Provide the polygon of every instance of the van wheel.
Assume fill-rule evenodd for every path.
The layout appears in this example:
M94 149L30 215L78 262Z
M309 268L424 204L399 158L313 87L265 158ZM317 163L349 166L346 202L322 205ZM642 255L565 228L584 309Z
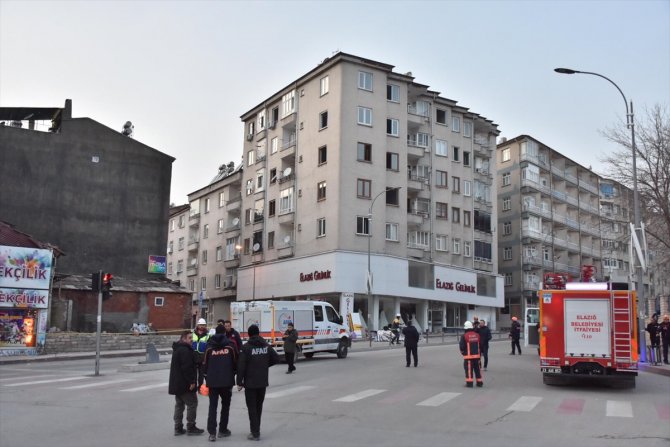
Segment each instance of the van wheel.
M308 359L311 359L314 355L314 353L312 352L306 352L308 353L303 353L304 357Z
M348 345L345 339L341 339L338 345L338 347L336 353L338 358L343 359L341 358L346 358L348 353Z

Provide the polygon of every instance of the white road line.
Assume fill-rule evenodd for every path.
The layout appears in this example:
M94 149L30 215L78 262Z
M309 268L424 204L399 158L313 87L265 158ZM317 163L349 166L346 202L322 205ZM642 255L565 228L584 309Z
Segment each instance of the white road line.
M606 416L611 417L623 417L632 418L633 414L631 402L627 401L614 401L608 400L606 404Z
M385 392L386 390L373 389L369 389L361 392L345 396L334 400L334 402L352 402L360 400L369 397Z
M44 379L48 378L53 377L53 374L48 375L50 374L44 375L46 374L39 374L41 375L25 376L18 376L1 378L0 381L21 380L31 379L38 378L44 378Z
M537 404L542 400L542 397L532 396L523 396L520 398L509 407L508 406L507 411L522 411L527 412L532 411Z
M156 388L162 387L166 387L168 386L168 382L163 383L155 384L139 387L138 387L127 389L119 390L122 392L129 392L146 390Z
M430 398L416 404L418 406L423 406L436 407L441 405L453 399L462 393L443 392L436 395Z
M297 393L308 390L314 389L316 386L299 386L297 387L291 388L279 391L268 393L265 397L269 399L282 397Z
M109 384L113 384L118 383L130 381L132 379L123 379L119 380L114 380L99 382L92 383L67 387L58 388L61 390L71 390L88 388L100 386Z
M70 381L76 380L80 380L88 378L84 376L77 376L79 377L74 377L55 379L36 381L17 383L3 385L6 387L14 387L19 386L39 384L50 383Z

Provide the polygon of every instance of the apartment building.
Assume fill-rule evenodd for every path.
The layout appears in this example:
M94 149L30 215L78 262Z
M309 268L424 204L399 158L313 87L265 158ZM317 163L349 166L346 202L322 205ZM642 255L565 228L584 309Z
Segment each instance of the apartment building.
M503 306L503 278L498 275L498 259L493 227L496 218L495 145L498 125L417 82L411 73L396 73L391 65L339 52L243 114L244 136L239 267L237 271L237 300L294 299L326 300L339 307L343 315L360 314L373 331L401 312L404 319L413 318L422 330L438 331L460 326L475 314L496 324L498 309Z
M505 301L504 314L522 315L526 307L533 307L538 305L537 292L544 282L548 288L562 281L594 279L628 282L630 277L630 223L633 218L633 195L631 190L616 182L602 177L530 136L522 135L510 140L503 140L497 147L498 217L499 269L505 280ZM648 297L648 285L645 280L645 289Z

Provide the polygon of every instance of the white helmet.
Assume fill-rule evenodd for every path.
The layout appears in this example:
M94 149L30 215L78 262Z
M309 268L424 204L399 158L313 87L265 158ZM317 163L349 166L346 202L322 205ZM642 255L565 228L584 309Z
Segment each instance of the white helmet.
M470 321L466 321L464 324L464 328L465 330L469 329L473 329L473 325Z
M205 319L204 318L200 318L197 323L197 325L206 325L207 323Z

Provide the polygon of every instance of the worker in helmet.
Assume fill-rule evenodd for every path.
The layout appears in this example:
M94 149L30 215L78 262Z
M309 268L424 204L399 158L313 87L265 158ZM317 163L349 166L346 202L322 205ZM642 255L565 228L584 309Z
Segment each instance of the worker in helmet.
M521 325L518 321L518 318L515 316L513 316L509 336L511 340L511 349L510 355L515 355L515 351L517 348L520 356L522 354L520 344L521 329Z
M480 337L478 333L474 331L474 326L470 321L466 321L464 325L465 332L461 337L459 343L459 347L464 360L464 367L466 379L466 387L473 387L473 383L476 381L477 387L483 387L483 381L480 368L480 354L481 350L480 343Z
M393 336L390 343L392 345L395 343L400 344L399 341L400 332L401 320L401 315L397 314L391 325L391 330L393 334Z
M195 353L198 367L197 388L200 393L200 387L203 383L205 374L203 363L205 353L210 336L207 326L207 322L204 318L200 318L197 322L196 326L192 333L192 347Z

